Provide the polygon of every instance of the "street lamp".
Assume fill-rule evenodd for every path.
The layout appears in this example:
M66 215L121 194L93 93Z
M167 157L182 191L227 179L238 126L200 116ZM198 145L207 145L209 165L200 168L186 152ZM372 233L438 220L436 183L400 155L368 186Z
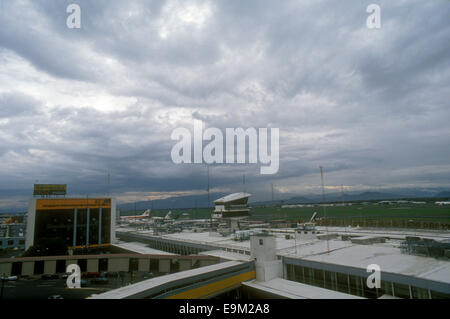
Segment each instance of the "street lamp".
M3 273L1 279L2 284L1 284L0 299L3 299L4 283L5 281L5 273Z

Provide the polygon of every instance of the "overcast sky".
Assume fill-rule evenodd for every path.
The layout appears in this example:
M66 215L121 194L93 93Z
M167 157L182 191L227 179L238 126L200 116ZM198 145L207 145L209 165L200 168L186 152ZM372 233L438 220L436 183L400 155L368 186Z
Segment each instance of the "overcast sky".
M450 1L409 1L231 0L204 1L179 0L133 1L89 0L0 0L0 208L22 203L31 195L33 183L67 183L70 195L104 195L107 191L107 175L110 171L110 190L120 201L145 200L185 194L203 194L206 188L206 165L174 165L170 156L172 146L171 133L177 127L193 128L193 119L202 119L207 127L280 128L280 169L276 175L260 175L260 165L214 165L211 169L211 187L213 191L242 191L242 173L246 174L247 190L260 200L268 193L273 182L278 195L315 193L320 190L319 165L324 167L327 192L344 186L346 190L378 189L400 187L450 187ZM370 29L366 27L367 7L371 2L381 6L381 29ZM72 2L81 6L81 29L68 29L66 8Z

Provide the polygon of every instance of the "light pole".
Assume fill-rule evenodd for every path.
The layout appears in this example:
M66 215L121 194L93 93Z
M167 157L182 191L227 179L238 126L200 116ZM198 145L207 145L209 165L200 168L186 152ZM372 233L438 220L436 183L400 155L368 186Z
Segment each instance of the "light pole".
M4 283L5 281L5 275L3 272L1 279L2 284L1 284L0 299L3 299Z

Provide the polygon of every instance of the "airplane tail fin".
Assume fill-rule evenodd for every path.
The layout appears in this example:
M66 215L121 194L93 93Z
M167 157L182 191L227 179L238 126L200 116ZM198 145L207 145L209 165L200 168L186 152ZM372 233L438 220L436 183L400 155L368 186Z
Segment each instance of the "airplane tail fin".
M141 215L144 216L149 217L150 215L150 209L148 209Z

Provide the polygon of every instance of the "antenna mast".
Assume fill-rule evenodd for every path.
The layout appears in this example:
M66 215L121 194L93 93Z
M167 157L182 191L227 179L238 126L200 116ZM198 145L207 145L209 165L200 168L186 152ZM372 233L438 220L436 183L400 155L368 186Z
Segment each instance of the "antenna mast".
M272 200L272 204L274 204L274 190L273 183L271 183L271 188Z
M212 234L212 213L209 208L210 208L210 177L209 166L207 163L207 186L208 200L207 209L210 214L210 225L209 236L213 235Z
M110 172L108 169L107 176L107 197L111 196L110 195Z
M207 188L208 198L208 202L207 206L209 209L210 205L210 180L209 165L207 165Z
M323 168L324 167L320 166L321 179L322 191L322 202L324 214L325 221L326 223L325 228L326 226L327 242L327 253L329 253L329 246L328 233L328 229L327 225L328 221L326 219L326 213L325 196L324 181L323 172Z

